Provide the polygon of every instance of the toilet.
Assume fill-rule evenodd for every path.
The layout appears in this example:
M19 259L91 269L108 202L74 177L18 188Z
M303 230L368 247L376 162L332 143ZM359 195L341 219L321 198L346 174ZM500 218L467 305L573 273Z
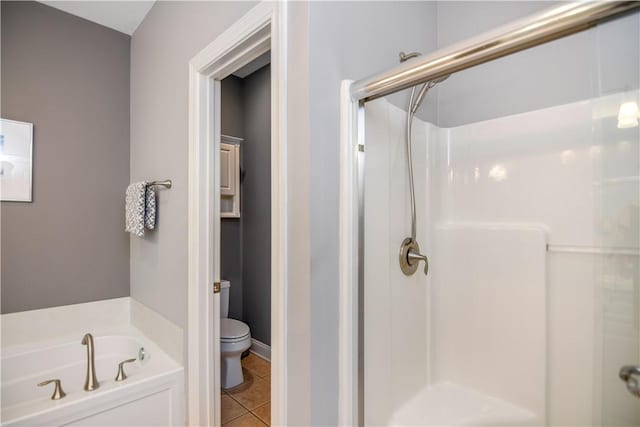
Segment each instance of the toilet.
M251 339L249 326L243 322L228 317L230 281L222 280L220 294L220 331L221 341L220 345L221 361L221 384L222 388L227 389L240 385L244 381L241 363L241 354L251 347Z

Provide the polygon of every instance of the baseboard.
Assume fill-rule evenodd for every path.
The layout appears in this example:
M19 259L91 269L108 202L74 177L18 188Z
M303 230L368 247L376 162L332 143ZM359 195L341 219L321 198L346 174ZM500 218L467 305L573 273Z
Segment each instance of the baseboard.
M250 351L260 357L269 361L271 360L271 347L257 340L252 338L252 345Z

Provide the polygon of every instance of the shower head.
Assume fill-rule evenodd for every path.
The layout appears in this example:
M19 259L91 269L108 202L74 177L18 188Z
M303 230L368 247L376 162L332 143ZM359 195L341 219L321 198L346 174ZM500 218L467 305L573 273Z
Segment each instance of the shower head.
M432 85L438 84L446 80L450 77L450 74L438 78L431 81Z
M415 87L412 93L410 103L410 113L414 115L419 108L428 90L447 79L451 75L447 75L427 82L423 84L414 102L413 96L415 92ZM401 63L413 58L423 55L419 52L414 52L406 53L402 51L399 54L399 59Z
M417 96L413 105L410 110L411 114L415 114L419 108L427 92L437 84L443 82L451 76L447 75L442 77L429 81L423 84Z

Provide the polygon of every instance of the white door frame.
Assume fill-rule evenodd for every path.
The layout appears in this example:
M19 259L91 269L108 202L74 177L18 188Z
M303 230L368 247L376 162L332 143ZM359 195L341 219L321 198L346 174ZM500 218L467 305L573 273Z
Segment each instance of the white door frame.
M359 100L351 97L351 88L353 81L344 79L341 83L340 102L340 174L339 221L339 299L339 403L338 426L349 427L361 425L361 399L359 387L359 310L358 291L360 276L359 272L363 247L363 237L359 228L362 220L359 216L362 193L360 186L363 182L364 150L364 107Z
M286 331L285 327L286 299L286 229L285 190L287 176L285 166L286 146L286 8L277 2L262 2L253 8L194 57L189 64L189 164L188 247L188 423L192 426L207 426L220 425L219 308L219 294L213 293L213 282L220 282L220 204L219 173L221 80L267 51L271 51L271 290L271 397L271 417L273 425L286 425Z

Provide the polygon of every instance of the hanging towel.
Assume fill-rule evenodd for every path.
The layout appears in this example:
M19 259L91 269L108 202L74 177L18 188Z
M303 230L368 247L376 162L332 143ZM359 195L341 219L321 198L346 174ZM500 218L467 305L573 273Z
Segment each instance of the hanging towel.
M129 232L140 237L144 235L145 215L146 193L146 182L136 182L127 187L125 200L126 214L126 218L125 231Z
M156 218L156 192L154 186L147 186L145 182L145 218L144 222L147 229L152 230L155 228Z
M145 228L150 229L154 229L156 216L156 198L155 191L152 187L148 187L146 182L142 181L131 184L127 187L125 200L126 214L126 218L125 231L129 232L137 236L143 237Z

